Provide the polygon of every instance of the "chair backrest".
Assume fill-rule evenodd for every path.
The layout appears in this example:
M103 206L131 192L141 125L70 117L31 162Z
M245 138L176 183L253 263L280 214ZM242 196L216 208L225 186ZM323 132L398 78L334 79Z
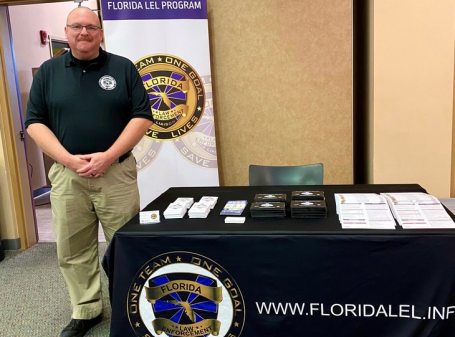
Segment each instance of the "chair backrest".
M250 165L249 168L249 185L252 186L288 185L323 185L323 163L318 163L316 164L293 166L272 166Z

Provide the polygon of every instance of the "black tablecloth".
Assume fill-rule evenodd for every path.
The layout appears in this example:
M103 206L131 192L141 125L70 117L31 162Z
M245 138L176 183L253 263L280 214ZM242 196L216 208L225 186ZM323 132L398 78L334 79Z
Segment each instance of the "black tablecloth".
M312 186L287 186L249 187L244 186L230 187L199 187L171 188L145 207L143 211L159 210L162 218L162 223L144 226L139 224L139 215L137 215L122 228L118 231L117 235L139 235L146 234L161 235L180 234L184 235L219 234L299 234L307 233L316 234L334 234L347 235L372 233L371 230L355 229L342 229L337 215L334 194L339 193L370 193L393 192L427 192L418 184L385 184L383 185L334 185ZM290 217L290 209L289 204L292 191L299 190L324 190L328 213L327 219L294 219ZM218 202L206 219L190 219L187 214L183 219L164 219L163 213L170 203L179 197L193 197L196 202L203 196L218 196ZM251 218L249 208L254 199L256 193L277 193L282 192L287 194L287 215L285 219L275 218ZM240 200L247 199L249 203L242 215L246 217L245 224L224 224L225 217L219 215L224 206L228 200ZM421 230L417 229L406 230L399 227L395 230L387 230L375 231L374 235L385 234L393 234L401 232L413 235L425 233L430 234L453 233L453 231L442 229Z
M419 185L340 185L336 186L237 187L201 188L171 188L144 209L159 210L161 215L165 208L178 197L194 197L196 202L201 196L218 196L218 202L207 219L188 219L162 220L160 224L140 225L137 215L115 234L103 261L103 265L109 277L112 309L111 336L206 336L218 330L220 336L301 336L438 337L455 336L455 230L342 230L335 211L334 193L403 192L425 192ZM228 200L246 199L251 203L256 193L286 192L289 200L291 190L324 190L328 209L328 217L324 219L292 219L289 215L283 219L252 219L247 206L245 224L225 224L219 213Z

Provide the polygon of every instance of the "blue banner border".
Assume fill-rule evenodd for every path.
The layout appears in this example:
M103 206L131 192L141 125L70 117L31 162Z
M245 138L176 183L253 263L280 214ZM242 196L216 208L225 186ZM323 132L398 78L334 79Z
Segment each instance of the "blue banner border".
M101 0L102 16L104 20L133 20L168 19L207 19L207 0L156 0L152 1L148 0L135 0L125 1L115 0L113 1Z

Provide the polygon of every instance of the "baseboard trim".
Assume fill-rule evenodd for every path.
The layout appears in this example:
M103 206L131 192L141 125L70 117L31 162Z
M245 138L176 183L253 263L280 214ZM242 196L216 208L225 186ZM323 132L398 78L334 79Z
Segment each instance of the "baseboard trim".
M1 246L2 246L4 250L17 250L21 249L21 245L20 238L16 238L18 239L7 239L1 240Z

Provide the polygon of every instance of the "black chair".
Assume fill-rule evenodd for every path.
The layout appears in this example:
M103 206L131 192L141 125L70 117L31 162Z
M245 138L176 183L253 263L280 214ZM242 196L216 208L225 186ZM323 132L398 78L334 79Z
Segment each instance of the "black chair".
M249 186L291 185L323 185L323 163L318 163L316 164L293 166L272 166L250 165L249 168Z

